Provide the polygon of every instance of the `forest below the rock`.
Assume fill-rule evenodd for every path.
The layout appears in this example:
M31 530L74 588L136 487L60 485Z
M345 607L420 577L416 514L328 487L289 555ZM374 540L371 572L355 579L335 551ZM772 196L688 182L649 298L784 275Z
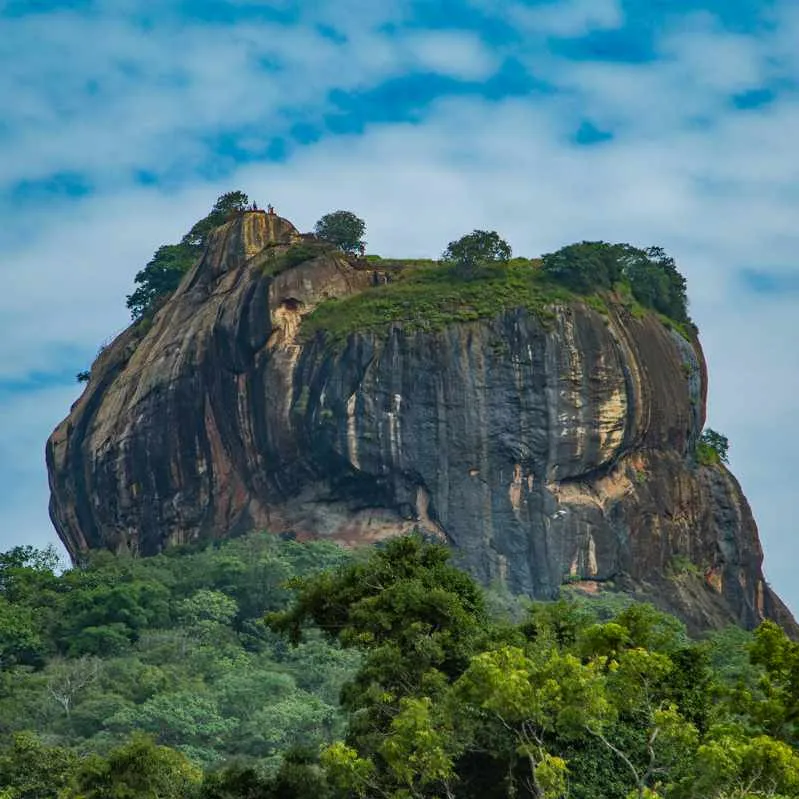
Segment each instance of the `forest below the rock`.
M301 543L260 532L211 546L178 548L145 560L96 552L78 566L59 571L56 553L23 547L0 555L0 797L7 799L87 799L140 797L213 799L393 797L633 799L746 799L799 796L799 646L769 621L751 633L733 627L693 641L678 620L618 594L585 597L567 587L557 603L537 603L480 586L451 563L449 549L413 535L352 553L326 542Z

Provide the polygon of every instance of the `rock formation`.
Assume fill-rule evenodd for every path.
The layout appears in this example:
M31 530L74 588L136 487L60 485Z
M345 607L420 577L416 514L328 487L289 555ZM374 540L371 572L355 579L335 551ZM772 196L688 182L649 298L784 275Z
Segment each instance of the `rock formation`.
M534 597L551 598L566 581L590 591L611 586L649 600L685 618L694 630L737 622L749 627L770 616L795 632L794 619L763 580L757 528L738 483L726 468L697 466L691 454L705 419L706 370L700 347L648 314L638 319L621 304L610 302L607 316L579 301L558 305L547 323L523 308L500 311L492 318L412 334L396 324L386 332L356 332L334 347L322 333L303 337L301 322L321 301L359 293L387 278L368 264L329 250L306 251L298 264L288 255L310 245L286 219L249 211L215 231L204 255L150 324L130 327L98 356L85 392L47 442L52 521L73 558L94 547L152 555L166 546L202 538L231 536L256 527L303 537L329 537L352 546L420 528L453 544L460 562L484 583L499 582Z

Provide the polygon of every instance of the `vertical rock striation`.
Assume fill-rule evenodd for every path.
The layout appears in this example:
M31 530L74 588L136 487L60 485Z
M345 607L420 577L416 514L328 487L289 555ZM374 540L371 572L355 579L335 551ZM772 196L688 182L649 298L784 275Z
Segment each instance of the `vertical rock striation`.
M340 347L331 347L322 334L307 342L300 334L301 319L322 301L360 292L386 277L329 249L291 267L285 253L301 238L288 220L250 211L216 231L205 254L147 329L137 325L119 336L95 361L86 391L47 442L52 520L73 558L96 546L151 555L169 544L233 535L256 526L306 537L328 536L352 546L420 528L454 544L460 562L484 583L498 581L536 598L553 597L565 581L590 590L612 584L683 616L695 630L735 622L751 627L768 616L794 631L793 618L763 580L757 530L740 487L725 467L698 467L690 456L704 421L706 371L701 348L649 315L636 319L621 305L611 304L606 316L579 302L558 307L547 325L524 309L507 310L483 321L453 324L436 332L408 333L396 325L385 334L355 333Z

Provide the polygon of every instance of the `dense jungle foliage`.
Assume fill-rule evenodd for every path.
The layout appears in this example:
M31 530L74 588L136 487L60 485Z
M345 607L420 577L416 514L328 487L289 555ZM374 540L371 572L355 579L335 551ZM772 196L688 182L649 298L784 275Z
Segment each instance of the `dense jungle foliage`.
M679 621L646 606L610 597L531 604L478 586L450 563L448 549L413 536L352 555L326 543L300 544L259 533L202 550L180 550L142 561L97 554L81 567L55 575L53 554L20 547L0 557L0 798L5 799L172 799L276 799L368 797L591 799L749 799L799 796L799 646L768 622L751 635L735 628L692 642Z
M281 586L287 579L339 564L352 557L335 545L324 543L300 544L265 534L253 535L200 551L180 551L147 559L120 558L97 552L84 566L55 575L53 554L20 547L0 557L0 733L6 736L22 731L35 732L43 741L68 745L78 751L107 753L135 731L153 734L160 743L175 747L200 766L207 766L229 756L255 760L269 769L295 741L316 745L343 727L337 699L342 682L352 673L359 656L313 634L297 649L263 625L263 614L286 606L292 593Z

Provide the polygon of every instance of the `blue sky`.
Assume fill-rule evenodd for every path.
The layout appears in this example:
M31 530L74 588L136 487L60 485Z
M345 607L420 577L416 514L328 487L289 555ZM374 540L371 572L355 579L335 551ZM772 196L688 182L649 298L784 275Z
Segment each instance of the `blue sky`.
M792 1L568 0L561 2L315 0L165 0L157 5L119 0L72 2L0 0L0 266L2 270L0 360L0 547L55 540L48 517L43 442L78 394L73 374L89 365L99 346L128 323L124 301L136 273L160 244L178 239L222 191L239 187L263 205L269 202L304 230L328 210L350 207L366 219L369 250L386 255L437 256L449 241L475 228L499 230L518 254L537 255L575 240L598 239L665 246L688 278L691 306L710 364L710 424L730 436L732 464L759 521L769 580L799 612L794 462L799 440L793 414L799 392L799 264L799 94L799 5Z

